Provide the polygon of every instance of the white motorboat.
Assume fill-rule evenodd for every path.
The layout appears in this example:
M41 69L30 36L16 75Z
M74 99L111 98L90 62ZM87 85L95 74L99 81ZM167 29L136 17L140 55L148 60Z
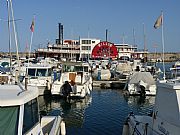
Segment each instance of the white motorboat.
M180 79L180 61L178 61L174 63L176 64L172 65L174 66L170 68L171 76L169 77Z
M179 135L180 133L180 120L179 118L180 114L180 109L179 111L180 105L180 80L176 79L172 79L170 80L162 80L157 83L157 92L155 100L155 106L153 112L151 116L141 116L135 115L132 113L129 115L123 129L123 135L133 135L131 134L138 135Z
M26 69L26 74L28 77L28 85L31 86L37 86L39 91L39 95L50 94L51 84L53 79L52 78L52 67L50 66L34 65L30 65L32 66L27 66ZM22 81L25 82L25 79Z
M62 68L62 72L59 79L58 79L52 84L51 93L53 95L57 95L64 96L66 97L67 95L64 94L64 90L66 94L67 92L68 94L68 96L72 97L84 98L87 95L91 93L92 89L92 79L91 75L89 71L90 71L90 67L88 63L65 63ZM64 87L65 85L69 85L72 87L66 88ZM66 84L65 83L66 81Z
M38 134L47 135L45 134L54 135L59 135L61 131L61 135L65 135L65 124L60 116L46 116L40 117L39 113L38 100L38 90L36 86L25 86L21 84L16 84L18 85L12 84L2 84L4 85L0 85L0 130L0 134L3 135L23 135L21 134L28 135L40 135Z
M129 79L126 85L125 85L127 88L130 95L143 95L141 96L150 95L156 95L156 83L153 77L150 72L136 72L132 74Z

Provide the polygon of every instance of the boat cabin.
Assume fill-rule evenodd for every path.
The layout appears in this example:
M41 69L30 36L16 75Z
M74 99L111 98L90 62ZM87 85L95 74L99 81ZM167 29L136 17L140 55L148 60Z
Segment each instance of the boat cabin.
M0 134L13 135L32 134L41 134L40 125L40 121L38 109L38 103L37 99L38 95L38 91L37 87L28 87L28 90L24 91L24 86L20 85L1 85L0 100L0 130Z
M31 77L36 77L34 78L39 77L46 77L51 76L52 72L52 68L49 66L30 66L32 67L27 67L26 71L27 75Z
M63 65L63 72L89 72L89 67L90 69L89 65L85 64L67 64Z

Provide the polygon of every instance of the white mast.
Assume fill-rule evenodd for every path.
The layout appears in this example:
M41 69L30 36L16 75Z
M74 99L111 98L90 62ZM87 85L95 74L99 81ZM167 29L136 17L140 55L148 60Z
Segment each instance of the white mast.
M161 33L162 37L161 35L162 39L163 51L163 78L165 81L165 67L164 58L165 60L164 54L165 52L164 49L165 51L164 46L164 28L163 23L164 25L164 21L163 18L164 20L163 13L161 10L162 22L162 26L161 31L162 29Z
M15 25L14 12L13 14L12 0L10 0L10 5L12 18L13 26L14 34L15 38L16 52L16 56L18 61L18 65L20 69L19 53L18 47L17 34Z
M11 47L11 36L10 23L10 12L9 1L7 0L7 4L8 16L8 29L9 43L9 48L10 62L10 70L12 65L12 60Z

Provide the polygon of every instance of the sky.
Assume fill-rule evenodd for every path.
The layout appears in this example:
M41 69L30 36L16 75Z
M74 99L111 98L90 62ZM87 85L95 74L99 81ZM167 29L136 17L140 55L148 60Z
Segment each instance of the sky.
M180 14L180 1L176 0L12 0L14 15L17 30L19 51L23 52L30 45L31 35L30 26L34 15L35 17L35 27L32 42L32 51L38 48L45 48L48 42L55 43L55 39L58 38L58 23L62 23L64 27L64 39L78 39L79 37L84 38L95 38L105 40L105 31L108 30L108 41L116 44L123 43L134 45L134 43L137 45L138 49L144 49L144 41L149 52L162 52L162 26L158 29L154 29L153 25L163 10L164 19L163 28L165 52L180 52ZM8 40L7 12L6 0L0 0L0 52L8 52L9 47ZM15 44L12 40L12 51L15 51ZM134 34L132 33L134 28Z

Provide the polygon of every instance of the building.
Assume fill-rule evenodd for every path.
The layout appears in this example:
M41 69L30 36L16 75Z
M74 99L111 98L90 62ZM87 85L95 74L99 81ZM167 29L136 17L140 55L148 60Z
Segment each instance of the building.
M116 46L118 50L118 58L120 59L129 58L127 59L133 58L133 55L136 51L137 53L137 47L132 46L134 45L124 44L116 44Z
M57 59L61 60L61 58L68 60L76 60L87 59L91 57L90 54L91 54L93 49L95 45L99 43L101 41L98 39L93 39L87 38L89 39L82 39L84 38L77 40L63 40L63 44L57 44L59 42L56 42L56 44L52 44L49 43L47 44L47 48L38 48L35 52L36 57L53 57Z
M146 56L147 52L139 52L137 51L137 47L133 47L132 45L124 44L116 44L104 41L102 43L100 39L86 38L79 38L79 40L71 40L73 39L68 40L64 40L63 33L64 28L62 24L60 22L58 26L59 28L59 35L57 40L56 38L56 43L54 44L49 43L47 44L47 48L40 48L35 51L36 58L37 57L53 57L59 60L80 60L84 59L87 60L92 58L93 59L97 59L95 58L102 59L110 59L108 58L116 59L129 58L127 59L134 58L141 58Z
M146 57L147 57L148 52L147 51L139 50L135 47L131 45L127 44L114 44L109 42L103 41L102 43L100 39L86 38L81 38L78 40L63 40L63 44L52 44L48 43L47 46L47 48L40 48L35 51L36 58L37 57L53 57L59 60L63 59L68 60L79 60L86 59L84 60L91 59L110 59L108 58L117 59L131 59L129 58L138 59L142 59Z
M83 58L87 59L91 58L91 55L94 47L99 43L100 43L100 39L95 39L87 38L84 38L80 39L80 59L85 59Z

